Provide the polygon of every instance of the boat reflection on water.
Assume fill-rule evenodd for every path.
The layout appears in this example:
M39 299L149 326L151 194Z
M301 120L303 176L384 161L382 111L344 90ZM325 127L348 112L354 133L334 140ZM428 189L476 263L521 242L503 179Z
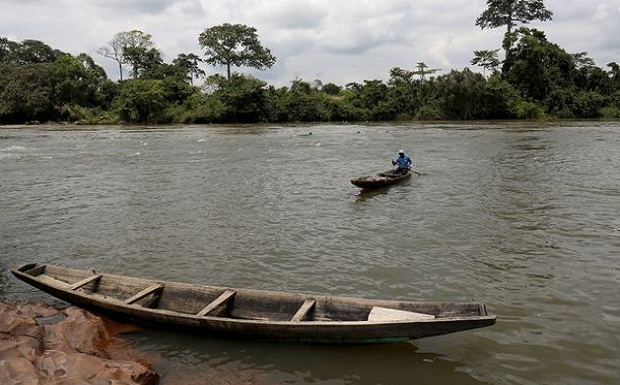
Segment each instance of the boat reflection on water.
M161 376L162 381L169 384L187 383L204 378L206 373L217 383L235 383L235 379L251 379L256 384L288 383L309 384L320 382L331 383L398 384L405 383L402 379L421 379L419 383L436 383L438 376L447 384L481 385L489 383L477 379L470 374L466 366L432 350L432 343L424 344L410 342L384 345L327 346L298 344L274 344L263 342L252 342L206 337L198 344L195 337L187 334L151 329L147 329L126 335L139 349L155 356L154 368ZM263 368L272 368L269 372Z
M384 186L384 187L373 189L361 189L357 195L357 201L366 201L375 197L380 196L387 195L389 192L391 188L390 186Z

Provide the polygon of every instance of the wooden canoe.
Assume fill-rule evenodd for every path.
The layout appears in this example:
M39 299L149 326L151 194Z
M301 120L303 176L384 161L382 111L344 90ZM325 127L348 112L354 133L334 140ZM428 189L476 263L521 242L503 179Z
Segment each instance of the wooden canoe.
M314 343L349 344L400 342L408 340L440 335L493 325L497 318L488 314L484 303L472 302L416 302L393 300L378 300L278 292L159 281L108 274L44 264L32 263L10 270L17 278L57 298L122 322L158 327L174 331L207 333L216 336L278 341L292 341Z
M393 170L389 170L376 174L377 175L364 176L352 179L351 183L360 188L369 189L378 188L394 184L409 178L412 174L412 170L405 173L397 174Z

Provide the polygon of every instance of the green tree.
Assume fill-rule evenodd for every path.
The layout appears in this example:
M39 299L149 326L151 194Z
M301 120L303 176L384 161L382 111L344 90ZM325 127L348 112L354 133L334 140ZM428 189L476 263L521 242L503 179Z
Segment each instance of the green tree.
M7 123L22 123L30 121L46 121L54 119L54 65L50 63L37 63L33 64L13 65L0 64L0 122Z
M315 122L328 120L327 112L324 107L323 99L319 96L322 94L312 87L311 83L298 79L294 79L291 85L283 100L288 122Z
M81 54L75 57L65 54L58 57L55 63L55 101L59 104L67 104L94 107L98 101L96 97L97 93L100 89L101 85L107 78L103 69L95 64L91 57L85 54Z
M616 90L620 92L620 65L615 62L611 62L606 65L608 66L610 70L609 71L610 77L614 86Z
M186 78L187 78L192 86L195 78L201 77L205 75L205 71L200 68L199 63L203 61L200 57L192 53L188 54L181 53L171 63L182 69L185 73Z
M327 94L334 96L339 94L342 90L342 87L333 83L328 83L324 85L323 84L322 91Z
M22 41L18 48L17 56L20 64L50 63L55 62L56 58L64 52L52 48L44 42L37 40L28 39Z
M511 49L510 53L513 59L513 64L505 74L507 81L514 85L524 96L540 101L545 100L550 92L556 88L569 88L574 86L576 71L574 57L562 49L556 44L549 42L543 32L535 29L521 28L514 32L519 37L515 46Z
M155 48L152 39L152 35L138 30L134 30L127 32L121 32L120 36L122 45L122 58L132 67L131 74L135 80L138 78L141 70L153 65L163 62L161 59L161 53Z
M523 99L520 93L497 72L495 72L487 79L481 103L483 104L484 114L484 119L505 119L528 118L533 117L541 111L536 104L530 103Z
M410 119L415 116L417 107L419 107L421 103L419 96L420 95L421 81L414 78L417 75L412 71L396 67L390 69L390 78L388 82L389 89L388 98L399 119Z
M122 87L119 96L115 99L114 106L122 120L132 123L165 122L165 117L164 112L167 105L165 97L165 92L161 80L145 79L137 79L125 82Z
M498 59L497 54L499 50L498 49L494 50L480 50L474 51L475 58L471 60L471 65L477 65L483 68L483 75L487 76L486 75L486 70L491 70L495 72L501 61Z
M473 72L467 68L461 71L453 70L448 74L438 78L437 83L443 104L442 109L445 113L448 119L459 119L464 120L485 118L485 107L483 103L486 84L486 81L483 75Z
M110 45L99 48L98 53L103 56L115 60L118 65L120 80L123 80L123 66L128 63L131 67L131 74L134 79L138 78L140 70L144 68L145 63L157 57L162 57L152 41L152 35L138 30L132 30L117 33L109 44Z
M266 68L270 68L275 64L276 60L269 49L262 46L258 38L255 28L240 24L232 24L226 23L221 25L212 27L204 30L199 36L198 40L200 45L205 51L206 63L213 65L225 65L227 69L227 79L231 80L231 66L247 66L261 70Z
M251 76L246 76L238 74L233 74L230 80L218 75L211 76L207 81L208 86L212 89L212 96L218 99L225 108L224 112L221 114L221 118L224 122L235 123L254 123L262 121L265 114L265 105L266 101L265 92L266 83Z
M546 21L552 19L553 13L546 8L543 0L487 0L487 8L476 20L475 25L480 27L480 29L506 27L505 37L502 46L506 54L506 58L508 61L510 48L513 42L512 35L513 28L519 23L526 24L534 20Z
M585 52L572 55L576 66L575 85L581 90L592 91L597 92L603 95L610 95L614 92L615 88L613 83L613 79L603 68L597 67L592 59L586 56Z
M285 104L288 92L288 87L279 87L277 88L271 85L266 88L265 95L265 121L282 123L283 122L288 122L288 112Z
M353 107L365 110L367 113L367 119L375 121L384 120L389 120L393 119L397 112L387 98L389 89L387 85L380 80L364 80L364 84L354 83L347 84L347 91L344 95L347 102L351 103Z
M28 39L24 40L20 43L8 40L7 38L0 38L0 63L20 65L43 63L54 63L57 57L63 54L60 50L54 49L43 42L38 40Z
M119 94L121 87L123 83L119 83L108 79L102 82L97 90L95 97L96 97L96 103L95 108L102 110L104 112L111 110L114 101Z
M185 99L182 105L177 108L174 120L175 123L192 124L205 124L221 122L222 117L225 113L226 108L218 98L212 95L198 92L195 92Z
M16 64L15 55L18 49L19 43L10 40L4 37L0 37L0 63L11 64Z
M424 62L418 62L416 65L416 70L412 71L412 74L417 75L419 76L421 81L426 81L426 75L433 74L439 71L439 69L435 69L431 68Z

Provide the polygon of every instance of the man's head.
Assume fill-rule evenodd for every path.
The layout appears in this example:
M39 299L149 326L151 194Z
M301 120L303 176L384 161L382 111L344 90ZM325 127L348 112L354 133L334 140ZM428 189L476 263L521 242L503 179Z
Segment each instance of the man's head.
M404 156L405 154L404 150L399 150L398 154L400 155L398 156Z

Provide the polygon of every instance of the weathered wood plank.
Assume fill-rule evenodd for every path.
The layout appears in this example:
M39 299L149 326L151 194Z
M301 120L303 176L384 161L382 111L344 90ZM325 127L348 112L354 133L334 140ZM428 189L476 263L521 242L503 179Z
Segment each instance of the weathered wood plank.
M125 301L126 304L131 304L149 295L159 291L163 289L164 287L163 285L159 284L153 284L135 295L126 300Z
M75 290L88 284L94 281L101 279L102 275L103 274L96 274L86 278L75 283L69 287L69 290Z
M294 316L292 317L291 321L296 322L300 322L306 319L307 316L311 310L312 310L316 303L316 299L308 298L310 299L306 299L302 305L298 310Z
M368 317L368 321L373 322L400 321L418 321L434 319L436 317L431 314L412 312L375 306L371 310Z
M227 290L197 313L196 315L200 317L206 316L208 315L229 300L236 294L236 290Z

